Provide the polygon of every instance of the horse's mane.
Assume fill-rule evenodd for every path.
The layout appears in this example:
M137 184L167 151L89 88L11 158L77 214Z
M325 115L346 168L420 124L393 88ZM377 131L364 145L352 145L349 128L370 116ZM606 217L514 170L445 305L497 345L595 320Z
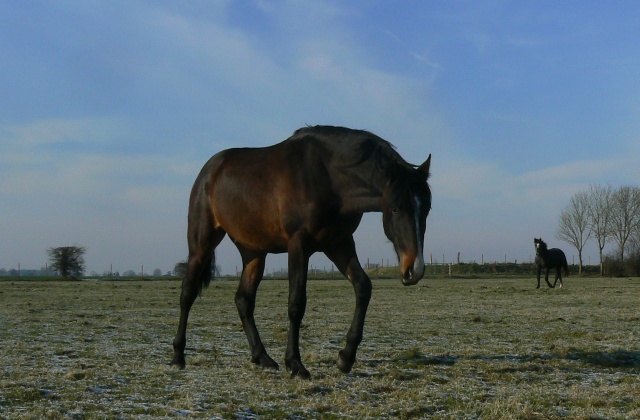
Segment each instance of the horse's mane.
M297 130L287 141L314 140L319 141L331 149L337 159L336 164L344 169L355 168L361 169L360 174L361 178L368 181L381 174L392 177L396 186L391 193L400 195L405 193L407 188L412 189L424 196L425 202L431 202L431 193L428 183L415 177L417 165L410 164L402 158L391 143L366 130L356 130L342 127L328 126L307 126Z
M408 163L402 158L391 143L368 131L364 130L355 130L342 127L328 126L306 126L295 131L289 139L298 139L306 137L313 137L324 141L331 142L333 149L342 155L344 163L346 167L355 167L367 161L371 161L376 167L382 168L386 168L390 162L394 162L404 166L415 168L417 166Z

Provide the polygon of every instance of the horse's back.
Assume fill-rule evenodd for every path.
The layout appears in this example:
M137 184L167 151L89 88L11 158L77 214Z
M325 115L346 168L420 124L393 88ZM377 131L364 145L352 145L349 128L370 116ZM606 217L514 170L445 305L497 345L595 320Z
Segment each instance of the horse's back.
M549 252L559 258L561 258L565 260L566 262L566 256L564 252L561 249L557 248L552 248L548 250L550 251Z
M215 226L224 229L234 241L252 249L273 253L286 252L288 242L295 233L304 230L313 235L323 235L319 227L339 218L339 198L333 189L327 167L331 156L325 145L316 138L293 137L272 146L257 148L233 148L222 151L212 157L205 165L196 183L206 185ZM359 220L354 221L356 227Z
M321 190L329 181L323 162L326 161L324 151L314 141L298 142L287 140L272 146L257 148L236 148L223 151L214 156L215 194L226 201L231 197L253 207L257 203L267 207L275 204L282 199L289 203L297 199L303 199L309 196L311 190Z

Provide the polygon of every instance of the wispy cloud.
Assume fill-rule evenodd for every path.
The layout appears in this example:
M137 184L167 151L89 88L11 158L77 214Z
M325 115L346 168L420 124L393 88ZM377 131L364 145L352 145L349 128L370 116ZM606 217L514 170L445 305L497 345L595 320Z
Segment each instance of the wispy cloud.
M31 121L21 125L7 125L0 128L2 139L3 149L27 149L44 145L57 144L71 141L85 143L92 143L109 141L115 137L120 137L124 121L112 118L83 118L75 119L51 118Z
M440 178L435 181L445 198L472 205L490 205L496 202L516 200L520 202L539 203L548 202L553 204L554 211L558 206L563 206L574 193L595 183L605 183L607 179L631 178L635 170L626 159L617 158L615 159L580 161L570 161L565 164L542 168L521 174L511 174L490 163L479 163L475 161L454 159L449 161Z
M592 183L638 183L640 168L636 161L638 129L634 112L638 107L634 49L632 13L598 5L585 6L586 13L576 13L564 4L530 6L526 13L507 4L415 3L396 16L393 6L315 0L310 2L218 2L202 4L116 3L99 8L47 2L46 13L33 14L29 2L17 2L10 7L33 19L29 30L2 19L1 36L16 42L0 52L7 69L0 74L7 97L0 103L0 228L11 243L0 243L0 257L15 261L23 255L41 255L46 247L65 241L89 243L91 264L152 260L166 270L185 255L184 230L189 189L202 164L214 153L227 147L267 145L280 141L304 124L334 124L370 129L393 143L407 160L418 164L433 152L434 209L429 222L429 248L436 253L471 252L479 248L529 255L531 234L552 236L558 211L573 193ZM364 218L359 246L364 256L377 258L390 254L377 216ZM540 144L561 146L561 156L538 150ZM604 135L608 145L615 141L615 147L593 147ZM595 58L612 65L594 69ZM609 19L592 19L603 11ZM623 19L624 40L617 25Z

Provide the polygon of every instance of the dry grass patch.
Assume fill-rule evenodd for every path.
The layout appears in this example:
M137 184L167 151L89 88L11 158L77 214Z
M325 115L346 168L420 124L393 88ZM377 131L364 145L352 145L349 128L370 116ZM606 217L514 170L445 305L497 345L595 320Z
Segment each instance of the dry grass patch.
M258 418L523 418L628 419L640 417L640 313L638 307L640 280L570 279L563 290L534 289L535 280L492 279L456 280L426 279L413 289L401 286L399 281L374 280L374 293L358 358L351 375L340 374L333 362L343 344L355 304L351 286L345 281L310 281L307 310L301 341L303 360L312 374L311 381L289 379L287 371L265 371L253 366L233 301L235 282L216 282L197 300L191 315L187 347L187 370L170 369L171 343L177 325L179 286L178 282L0 282L0 354L3 364L0 380L0 418L127 418L131 417ZM259 290L256 320L269 353L283 365L287 325L286 281L265 281Z

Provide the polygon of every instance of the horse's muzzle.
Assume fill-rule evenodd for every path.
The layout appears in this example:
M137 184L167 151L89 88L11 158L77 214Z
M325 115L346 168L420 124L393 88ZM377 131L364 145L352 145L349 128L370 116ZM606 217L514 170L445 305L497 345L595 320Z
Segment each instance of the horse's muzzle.
M403 265L401 269L402 277L402 281L403 285L408 286L417 284L424 274L425 266L424 261L422 255L414 260L413 264L407 267Z

